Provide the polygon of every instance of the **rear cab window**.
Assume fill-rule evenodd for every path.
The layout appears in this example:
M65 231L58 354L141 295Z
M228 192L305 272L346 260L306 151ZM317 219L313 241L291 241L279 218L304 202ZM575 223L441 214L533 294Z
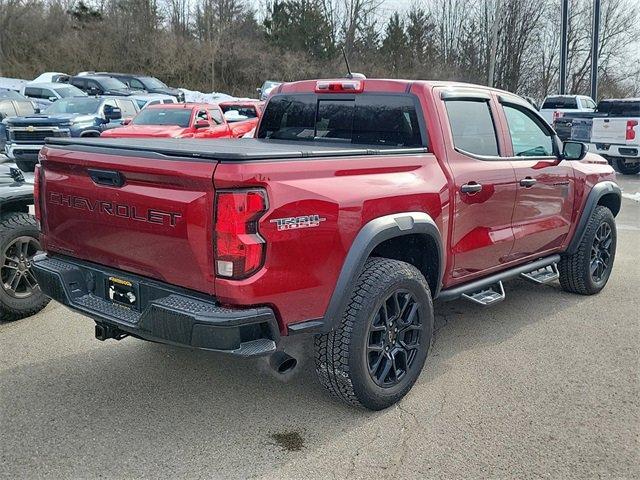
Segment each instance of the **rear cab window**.
M344 94L329 95L302 94L278 95L271 98L265 111L256 137L264 139L325 142L405 148L427 147L426 134L420 123L419 108L416 98L410 94L362 94L354 95Z
M577 98L575 97L547 97L544 102L542 109L578 109Z

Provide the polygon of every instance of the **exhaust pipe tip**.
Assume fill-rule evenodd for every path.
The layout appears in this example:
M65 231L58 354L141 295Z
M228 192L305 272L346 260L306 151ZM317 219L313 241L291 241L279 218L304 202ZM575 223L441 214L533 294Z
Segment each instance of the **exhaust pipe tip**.
M281 351L278 351L271 355L270 360L270 366L279 374L285 374L293 370L297 365L297 360L293 357Z

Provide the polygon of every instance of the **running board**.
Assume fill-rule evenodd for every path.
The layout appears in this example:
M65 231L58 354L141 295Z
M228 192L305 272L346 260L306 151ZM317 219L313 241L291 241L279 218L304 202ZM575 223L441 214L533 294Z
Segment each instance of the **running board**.
M506 297L502 281L499 281L498 283L489 287L489 288L468 294L466 293L462 294L462 297L472 302L485 306L490 306L501 301Z
M496 293L504 295L504 290L498 290L491 288L500 283L518 276L524 273L530 274L537 271L556 264L560 261L560 255L556 254L525 264L517 266L507 270L490 275L487 277L447 289L441 291L437 298L438 300L449 301L457 299L467 295L465 298L472 297L476 294L483 291L492 290ZM497 303L496 300L491 303Z
M521 273L522 277L534 283L539 284L546 284L559 279L559 273L558 268L556 263L544 267L527 273Z

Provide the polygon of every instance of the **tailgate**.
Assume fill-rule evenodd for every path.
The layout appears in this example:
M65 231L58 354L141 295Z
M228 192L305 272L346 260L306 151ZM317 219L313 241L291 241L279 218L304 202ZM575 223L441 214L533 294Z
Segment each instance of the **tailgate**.
M43 245L46 250L55 252L212 294L214 277L212 240L214 191L213 186L213 174L218 162L209 160L156 156L128 151L103 153L70 148L49 146L43 149L41 188Z
M621 144L623 145L627 143L626 138L626 132L627 118L595 118L593 122L591 140L592 143Z

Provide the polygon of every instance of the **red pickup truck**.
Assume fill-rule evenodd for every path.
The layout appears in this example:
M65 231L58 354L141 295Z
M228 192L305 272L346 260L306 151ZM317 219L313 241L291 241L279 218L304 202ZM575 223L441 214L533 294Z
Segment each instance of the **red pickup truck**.
M97 339L133 337L244 356L270 355L273 366L281 373L296 365L286 348L303 334L314 334L316 367L320 381L337 397L353 405L380 410L400 400L414 384L425 362L433 334L433 300L466 299L480 305L490 305L505 298L504 281L520 275L537 284L558 280L562 289L589 296L603 289L611 273L616 247L615 218L622 199L611 166L576 142L561 143L553 130L525 100L507 92L472 85L440 82L360 79L341 79L286 83L270 98L254 138L238 140L48 139L36 174L37 210L45 253L36 257L33 270L45 294L95 320Z
M228 122L220 106L211 104L178 103L153 105L144 109L122 127L115 128L104 131L101 136L109 138L200 138L239 138L256 127L258 120L257 116L240 121Z

